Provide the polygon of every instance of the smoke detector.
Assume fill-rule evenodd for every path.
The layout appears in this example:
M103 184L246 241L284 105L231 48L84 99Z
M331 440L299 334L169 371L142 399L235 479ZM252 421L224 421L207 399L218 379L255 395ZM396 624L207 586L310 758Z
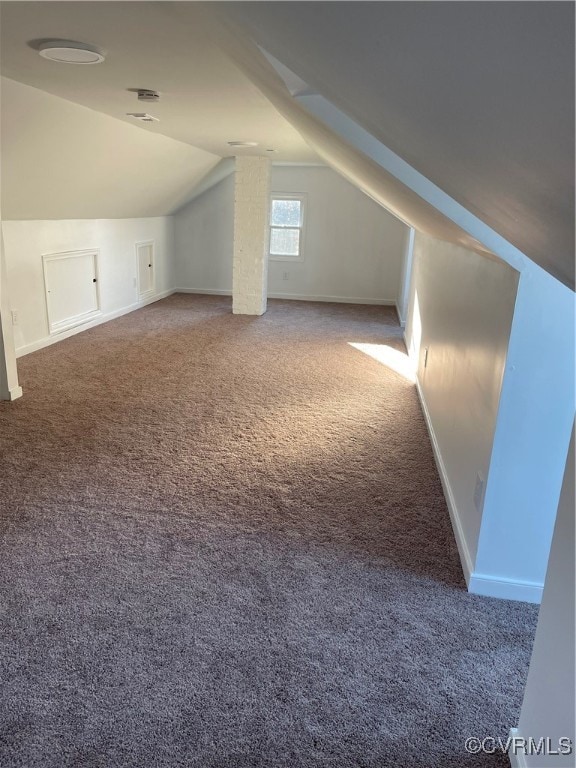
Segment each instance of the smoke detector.
M147 113L140 113L136 112L134 113L125 113L129 116L133 118L142 122L159 122L159 119Z
M228 145L232 147L254 147L258 146L258 142L246 141L227 141Z
M137 89L137 96L139 101L155 102L159 101L160 97L159 93L153 90L145 89Z

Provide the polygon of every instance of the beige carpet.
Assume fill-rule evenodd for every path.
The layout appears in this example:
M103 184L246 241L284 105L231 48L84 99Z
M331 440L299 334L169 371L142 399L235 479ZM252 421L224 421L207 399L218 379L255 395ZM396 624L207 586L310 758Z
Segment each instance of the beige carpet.
M232 316L228 298L177 295L21 359L23 400L0 405L1 491L0 611L2 616L0 765L4 768L228 767L437 768L508 765L503 755L471 757L463 750L466 736L503 736L516 723L536 619L534 606L468 596L415 387L401 375L348 343L378 344L394 365L402 364L404 347L393 309L274 301L263 318Z

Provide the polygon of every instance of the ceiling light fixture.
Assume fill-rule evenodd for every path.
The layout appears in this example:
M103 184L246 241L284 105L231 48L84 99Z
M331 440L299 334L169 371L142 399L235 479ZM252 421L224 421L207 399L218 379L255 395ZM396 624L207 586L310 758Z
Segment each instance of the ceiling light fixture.
M89 44L66 40L48 40L41 43L37 49L40 56L49 60L66 64L78 64L82 65L102 63L105 59L105 52Z
M254 147L258 146L258 142L246 141L231 141L227 142L229 146L234 147Z
M126 113L126 115L132 117L137 120L144 122L159 122L159 119L147 113Z

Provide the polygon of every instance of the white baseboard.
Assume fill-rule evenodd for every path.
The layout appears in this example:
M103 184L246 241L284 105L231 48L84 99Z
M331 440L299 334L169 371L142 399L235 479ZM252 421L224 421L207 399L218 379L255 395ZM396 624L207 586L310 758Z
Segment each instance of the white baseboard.
M456 504L441 453L423 392L420 383L416 379L416 387L432 446L433 452L448 508L466 583L468 587L473 570L472 560L463 531Z
M232 296L232 290L222 289L205 289L183 288L178 287L173 290L173 293L197 294L200 295L209 295Z
M401 328L405 330L406 322L406 318L401 317L401 313L397 302L395 302L396 313L397 313L399 323Z
M508 755L510 762L512 768L528 768L528 766L524 753L519 751L513 751L511 746L508 751ZM522 736L518 728L511 728L509 732L509 738L512 739L517 738Z
M23 391L21 386L17 386L12 388L9 390L9 401L13 401L19 398L23 395Z
M543 592L543 584L532 582L528 582L512 580L496 575L489 575L473 572L468 583L468 588L471 593L491 597L540 604Z
M459 514L428 409L420 383L417 379L416 386L425 420L431 441L435 460L448 508L464 575L468 589L470 593L484 596L539 604L542 598L543 584L508 579L497 574L482 574L474 571L473 562L464 534Z
M396 306L396 302L392 300L387 300L372 298L349 297L318 295L311 295L280 293L269 293L266 298L315 302L344 303L389 306ZM205 295L213 295L232 296L232 290L209 289L175 288L173 293L181 293Z
M23 393L22 386L16 386L6 389L4 389L2 394L0 394L0 401L11 402L21 397Z
M127 314L173 294L174 290L170 289L136 302L128 306L112 312L100 315L96 318L83 324L78 325L64 331L41 339L16 349L16 354L17 358L21 357L56 343L79 333Z
M395 301L375 298L348 297L336 296L314 295L308 295L281 293L269 293L268 298L273 299L296 300L301 301L356 304L390 306L395 306Z

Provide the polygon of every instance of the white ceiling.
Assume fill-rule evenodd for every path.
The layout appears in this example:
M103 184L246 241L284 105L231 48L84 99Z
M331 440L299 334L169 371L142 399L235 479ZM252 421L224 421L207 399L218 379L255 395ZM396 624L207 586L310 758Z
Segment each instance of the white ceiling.
M308 84L312 90L324 96L412 166L519 249L569 286L574 287L574 3L570 2L255 2L213 3L214 7Z
M444 218L305 116L268 65L235 50L235 30L263 47L311 86L521 251L573 288L574 278L574 4L566 2L413 2L2 2L2 75L127 122L126 112L143 110L160 117L161 123L138 126L137 130L163 135L224 158L238 152L227 145L230 140L257 140L259 148L242 152L263 155L268 147L277 149L274 161L315 162L320 156L406 221L450 239L463 237ZM43 60L27 43L46 37L70 38L101 46L109 52L105 64L90 67L63 66ZM144 106L128 88L147 87L162 92L161 103Z
M161 134L223 157L240 153L266 154L265 149L276 149L271 159L288 162L315 162L318 158L297 132L213 42L210 23L206 20L202 3L138 2L2 2L1 7L1 67L2 75L138 126L143 130ZM96 45L108 51L104 64L90 66L63 65L42 59L27 43L44 38L70 39ZM139 102L129 88L149 88L162 93L158 104ZM147 111L160 119L159 123L141 124L126 116L126 112ZM235 140L257 141L257 150L233 150L226 142Z

